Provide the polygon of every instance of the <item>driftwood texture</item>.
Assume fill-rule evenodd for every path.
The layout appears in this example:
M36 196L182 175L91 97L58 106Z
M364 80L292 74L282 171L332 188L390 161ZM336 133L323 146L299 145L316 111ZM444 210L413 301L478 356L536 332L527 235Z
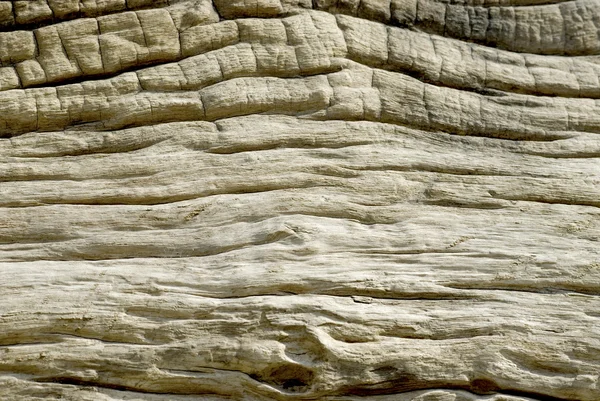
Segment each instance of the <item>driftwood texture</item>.
M600 401L600 2L596 0L163 0L0 1L0 400L126 400L531 401Z

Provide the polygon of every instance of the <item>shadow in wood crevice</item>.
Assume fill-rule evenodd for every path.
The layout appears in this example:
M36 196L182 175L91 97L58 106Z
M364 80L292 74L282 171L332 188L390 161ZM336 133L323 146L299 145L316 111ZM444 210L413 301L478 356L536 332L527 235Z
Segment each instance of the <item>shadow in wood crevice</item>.
M109 383L105 383L91 380L86 380L78 378L65 376L55 376L51 377L44 377L31 380L38 383L53 383L67 385L72 385L82 387L94 387L113 390L134 392L148 394L173 394L173 392L165 391L167 392L157 392L133 387ZM192 393L182 392L177 395L198 395L198 393Z
M286 363L266 369L258 373L249 375L250 377L257 381L271 385L288 392L296 393L305 392L309 390L313 383L315 378L315 372L307 367L297 364Z
M420 379L415 375L403 372L394 367L384 367L373 370L372 373L383 373L386 377L391 374L397 376L390 379L375 383L355 386L348 386L340 390L339 395L347 395L366 396L399 394L423 390L463 390L480 396L491 395L502 395L522 397L538 401L578 401L574 399L557 397L546 394L515 389L503 388L491 379L485 378L475 378L467 385L453 384L440 381L427 381Z
M379 382L368 384L360 384L357 386L347 386L340 389L340 395L372 396L375 395L385 395L401 393L427 389L436 388L435 383L428 383L421 380L415 375L403 372L397 368L392 366L384 366L373 370L370 372L388 378Z

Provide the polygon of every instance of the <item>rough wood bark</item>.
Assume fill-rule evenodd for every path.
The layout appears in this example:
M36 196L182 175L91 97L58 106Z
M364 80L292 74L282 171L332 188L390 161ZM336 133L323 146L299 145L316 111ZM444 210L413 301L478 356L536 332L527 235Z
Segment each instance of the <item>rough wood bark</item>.
M141 0L79 1L0 1L0 400L158 400L499 401L596 401L600 399L600 126L600 3L596 0L449 0Z

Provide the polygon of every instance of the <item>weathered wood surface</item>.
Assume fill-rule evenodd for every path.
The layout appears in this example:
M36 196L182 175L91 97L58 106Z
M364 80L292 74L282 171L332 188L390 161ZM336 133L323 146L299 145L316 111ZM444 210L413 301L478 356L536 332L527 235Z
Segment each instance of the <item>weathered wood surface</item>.
M0 400L206 400L451 401L600 400L600 2L596 0L450 0L244 0L144 1L0 1Z

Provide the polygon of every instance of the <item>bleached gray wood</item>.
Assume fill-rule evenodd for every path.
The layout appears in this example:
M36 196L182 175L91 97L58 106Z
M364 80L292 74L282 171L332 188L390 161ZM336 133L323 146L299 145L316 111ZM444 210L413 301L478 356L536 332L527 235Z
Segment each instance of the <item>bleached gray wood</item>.
M600 399L600 45L597 26L598 0L466 2L375 0L237 0L0 2L0 379L0 400L141 400L514 401L595 401Z

